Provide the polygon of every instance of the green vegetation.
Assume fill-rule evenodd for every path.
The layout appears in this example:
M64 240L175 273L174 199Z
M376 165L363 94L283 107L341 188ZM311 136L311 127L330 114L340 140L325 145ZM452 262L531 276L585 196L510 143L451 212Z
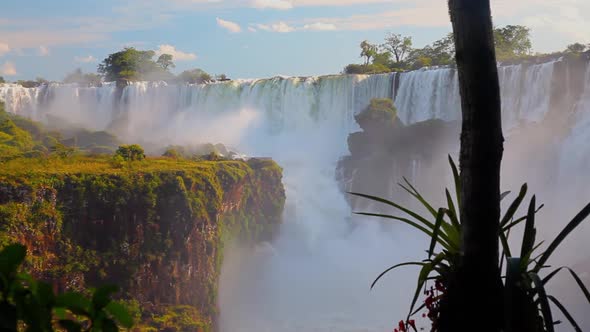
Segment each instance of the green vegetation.
M170 56L170 63L158 63L152 59L156 53L153 51L142 51L130 47L120 51L109 55L98 67L98 72L103 75L106 81L130 81L143 80L166 79L170 79L172 75L167 70L171 65L171 60L172 56Z
M145 153L142 147L136 144L132 144L134 145L120 145L115 154L116 157L121 157L123 160L128 161L139 161L145 159Z
M514 25L507 25L506 27L494 29L494 38L497 61L503 61L513 59L517 59L531 55L532 45L530 39L530 29L524 26Z
M3 78L5 77L0 76L0 84L5 83L6 83L5 79Z
M451 65L455 65L455 47L452 33L432 43L421 48L413 48L412 37L392 33L388 33L382 44L373 44L365 40L360 45L361 51L360 56L365 59L363 64L349 64L342 71L346 74L372 74L413 70L425 67ZM530 39L530 29L524 26L516 25L508 25L504 27L495 28L493 32L497 59L499 61L512 61L532 59L539 56L545 56L545 54L531 54L532 45ZM568 46L564 52L554 53L555 57L563 54L579 54L588 50L590 46L579 43L575 43Z
M36 122L19 116L7 113L4 109L4 105L0 102L0 162L20 157L27 157L56 156L67 157L79 152L80 153L98 154L113 153L116 148L120 143L117 138L113 135L103 131L94 132L82 129L71 130L71 129L60 132L45 129L44 126Z
M397 118L397 111L391 99L386 98L380 99L376 98L371 100L369 105L358 114L355 115L355 119L359 124L363 130L382 129L386 130L392 128Z
M503 325L508 331L526 331L553 332L555 324L549 302L553 303L564 315L577 332L582 330L564 306L553 296L546 294L545 286L559 271L568 271L590 304L590 293L576 273L568 267L562 267L555 269L541 278L539 273L544 269L551 268L547 264L551 256L569 234L590 215L590 203L579 212L547 247L545 251L539 251L544 241L536 242L535 215L544 205L537 206L535 195L531 199L526 214L520 217L514 217L527 193L527 185L524 184L516 198L512 201L500 222L501 230L498 236L502 245L503 252L499 267L505 266L504 285L505 296L504 301L506 315ZM399 221L409 225L430 237L430 243L425 260L417 262L408 262L397 264L385 270L372 282L371 289L387 273L400 267L413 265L421 267L416 290L411 303L408 316L400 322L400 330L409 332L409 327L416 329L414 321L410 318L424 309L428 311L424 314L432 321L432 331L437 331L441 304L450 285L460 266L462 233L464 228L459 215L461 200L461 182L457 168L450 156L449 159L455 183L455 198L445 189L447 206L436 209L404 178L405 183L399 185L421 204L428 213L426 217L419 213L398 204L382 198L359 193L350 194L386 204L404 213L407 217L365 212L359 212L360 215L373 216ZM516 254L508 244L510 234L517 225L525 224L520 250ZM426 297L423 304L416 309L416 304L423 289ZM501 199L506 198L511 192L506 192L501 195Z
M124 305L111 299L111 295L117 292L119 288L112 286L103 286L92 291L90 296L77 292L64 292L56 294L51 284L36 280L29 274L22 272L20 268L26 257L26 247L18 244L13 244L4 247L0 253L0 325L3 331L9 332L13 331L48 332L56 331L81 332L119 331L119 327L131 328L133 324L133 319Z
M134 305L134 315L139 315L142 330L160 330L165 327L170 331L186 331L182 326L199 326L208 332L217 313L217 285L225 241L236 239L250 243L271 238L278 226L284 202L284 194L281 182L281 170L273 161L252 159L246 161L198 161L162 157L116 163L109 155L97 156L76 155L71 157L18 158L2 162L0 169L0 196L8 199L0 203L0 245L16 241L27 244L32 251L25 264L34 276L51 283L59 289L84 290L88 285L119 284L124 291L121 298Z
M202 70L197 68L198 69L187 70L178 75L177 80L180 82L192 84L198 84L207 83L213 80L212 79L212 78L209 74Z

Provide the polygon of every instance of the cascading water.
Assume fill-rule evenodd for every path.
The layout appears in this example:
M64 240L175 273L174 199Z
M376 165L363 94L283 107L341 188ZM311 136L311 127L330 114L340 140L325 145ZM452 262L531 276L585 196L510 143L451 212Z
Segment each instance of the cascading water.
M369 282L386 267L404 260L421 259L426 240L404 227L396 228L395 232L385 231L375 220L352 226L350 210L335 180L335 164L347 151L346 141L348 134L359 129L352 117L374 98L393 98L401 120L406 124L432 119L460 120L459 92L456 71L448 67L395 74L242 80L204 85L170 85L163 83L135 83L118 92L114 84L106 84L99 88L79 88L74 86L52 85L31 90L13 85L0 85L0 99L6 103L8 111L42 120L49 114L98 130L109 128L126 139L165 145L204 142L223 143L249 155L273 157L283 167L287 198L285 222L277 239L251 253L235 250L228 253L223 272L220 297L222 330L227 332L252 331L388 331L393 323L404 316L414 283L408 275L396 274L389 276L374 293L368 290ZM521 124L541 121L550 108L549 93L555 62L526 66L519 65L499 67L505 126L511 129ZM577 149L588 132L586 114L566 141ZM583 97L589 101L579 101L577 113L590 114L590 82ZM581 158L575 165L587 165L587 158Z

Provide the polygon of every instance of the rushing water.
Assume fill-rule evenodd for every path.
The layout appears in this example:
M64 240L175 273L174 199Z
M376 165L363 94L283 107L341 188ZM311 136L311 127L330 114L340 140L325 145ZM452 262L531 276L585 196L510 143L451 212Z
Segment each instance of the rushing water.
M287 198L285 221L280 234L273 243L262 245L252 253L245 254L239 250L230 252L223 270L220 300L222 329L227 332L252 331L389 331L394 321L403 318L414 284L404 273L388 277L377 291L369 292L368 284L383 268L402 260L422 258L423 239L406 228L387 231L373 221L351 228L349 208L335 181L335 166L340 157L348 153L346 142L348 134L359 129L353 117L373 98L393 97L400 119L407 124L430 119L460 120L459 94L456 70L446 68L420 70L408 73L365 76L337 76L243 80L204 85L169 85L165 83L134 83L119 92L113 84L105 84L99 88L81 88L71 85L51 85L29 90L15 85L0 85L0 98L11 112L45 121L48 114L93 129L111 129L126 139L163 145L202 142L223 143L249 155L273 157L283 167ZM522 124L540 122L550 110L550 92L555 62L524 67L519 65L501 67L499 73L503 103L503 120L506 128L516 128ZM563 143L562 168L568 172L586 173L590 164L586 148L579 152L590 138L590 70L586 91L571 109L578 120Z

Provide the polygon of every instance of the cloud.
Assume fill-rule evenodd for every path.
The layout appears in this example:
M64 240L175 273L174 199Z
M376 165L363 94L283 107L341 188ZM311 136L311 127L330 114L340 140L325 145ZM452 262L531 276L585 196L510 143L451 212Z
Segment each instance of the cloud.
M11 49L8 44L0 42L0 56L2 56L6 54L11 51Z
M241 32L241 28L238 24L234 22L228 21L218 18L216 18L217 25L227 30L232 33L237 33Z
M97 59L93 56L91 55L87 55L89 56L75 56L74 59L76 62L83 63L92 63L97 61Z
M337 29L336 25L330 23L316 22L317 23L305 24L303 27L304 30L321 31L330 31L337 30Z
M257 28L256 30L255 28L250 26L249 28L248 26L248 31L253 32L257 32Z
M11 61L7 62L6 62L0 66L0 74L8 76L13 76L17 75L17 72L16 67L13 62L9 62Z
M48 47L44 46L39 46L38 49L38 55L44 57L49 55L50 53L50 51Z
M295 31L295 28L282 21L276 23L268 25L266 24L255 24L254 26L260 30L275 32L284 33Z
M173 56L173 60L178 61L184 61L195 60L197 59L197 55L193 53L186 53L176 49L174 46L166 44L164 44L159 46L158 50L155 51L158 56L162 54L169 54Z
M285 0L253 0L250 5L254 8L263 9L268 9L266 8L272 9L285 10L293 8L293 4L289 1Z

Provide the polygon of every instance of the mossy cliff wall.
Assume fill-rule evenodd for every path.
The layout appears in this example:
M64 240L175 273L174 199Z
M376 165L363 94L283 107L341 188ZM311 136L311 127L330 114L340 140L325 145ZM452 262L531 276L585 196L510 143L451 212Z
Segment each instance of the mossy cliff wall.
M152 159L127 165L115 165L107 159L85 158L76 161L40 160L17 160L1 165L0 176L0 246L16 240L29 246L30 265L36 276L51 281L58 289L77 289L107 283L117 283L123 290L122 296L141 306L143 326L172 331L214 329L217 312L217 288L224 242L232 237L248 243L270 239L278 228L285 198L281 180L281 169L271 160L198 162Z

